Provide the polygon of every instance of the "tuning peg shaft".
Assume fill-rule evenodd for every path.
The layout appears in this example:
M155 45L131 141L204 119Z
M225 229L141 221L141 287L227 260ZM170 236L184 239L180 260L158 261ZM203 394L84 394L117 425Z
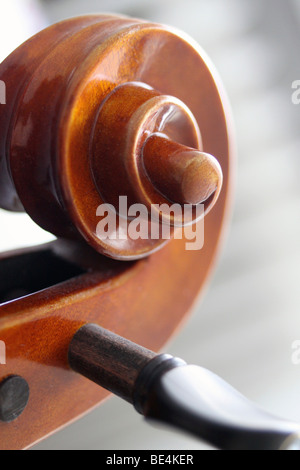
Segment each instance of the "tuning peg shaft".
M166 198L175 203L196 205L208 201L213 194L221 188L223 179L221 167L216 159L212 156L195 149L179 144L160 134L153 134L147 140L143 149L143 156L145 168L149 177L153 184Z

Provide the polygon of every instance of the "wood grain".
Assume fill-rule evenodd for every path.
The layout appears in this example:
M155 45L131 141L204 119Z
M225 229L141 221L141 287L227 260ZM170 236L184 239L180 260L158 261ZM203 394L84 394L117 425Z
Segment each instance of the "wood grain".
M149 349L158 351L180 326L207 282L220 248L231 200L233 147L230 115L222 85L201 51L191 40L172 28L126 18L91 16L67 21L51 27L26 43L0 65L0 74L9 84L7 109L0 108L0 200L3 207L13 210L24 208L40 226L70 241L58 241L47 247L30 249L25 252L49 250L77 265L84 272L70 279L0 305L0 338L7 344L7 364L0 369L0 379L10 374L22 376L30 386L30 401L19 420L8 424L0 423L0 450L27 448L92 409L108 396L108 392L80 377L70 370L67 359L69 343L78 329L86 323L96 323ZM161 94L178 98L192 113L201 132L201 151L212 155L219 161L223 174L223 188L213 210L205 217L205 245L201 251L186 251L185 240L173 240L158 252L137 261L123 262L107 258L98 252L123 259L145 255L141 246L100 246L95 233L95 212L102 199L95 186L90 169L90 141L99 104L116 86L133 80L145 83ZM0 261L17 255L9 253L0 255ZM116 174L116 185L121 184ZM189 138L195 139L193 131Z

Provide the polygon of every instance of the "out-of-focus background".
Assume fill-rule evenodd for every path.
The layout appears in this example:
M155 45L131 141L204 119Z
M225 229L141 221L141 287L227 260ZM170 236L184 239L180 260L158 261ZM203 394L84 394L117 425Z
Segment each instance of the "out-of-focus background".
M94 12L117 12L173 25L187 32L206 49L218 69L226 88L233 108L238 144L238 174L233 219L221 260L205 297L195 310L192 317L177 339L170 344L168 350L190 362L205 366L222 376L246 395L271 412L300 421L300 367L292 364L292 343L300 337L300 156L300 107L292 104L292 82L300 79L300 0L48 0L11 0L1 7L0 60L28 37L46 25L71 16ZM208 447L191 437L148 425L125 403L113 398L94 412L35 447L40 450L53 449L203 449ZM0 210L0 249L3 250L50 240L51 236L41 230L25 215L8 214Z

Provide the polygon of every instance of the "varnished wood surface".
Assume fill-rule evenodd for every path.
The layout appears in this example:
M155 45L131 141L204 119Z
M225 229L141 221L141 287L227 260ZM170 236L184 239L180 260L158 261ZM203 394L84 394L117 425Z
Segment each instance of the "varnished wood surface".
M163 194L168 195L168 199L176 203L196 205L210 200L213 195L215 203L222 187L222 171L220 166L214 157L191 148L179 144L172 141L162 134L156 134L152 135L147 139L143 148L143 158L146 171L149 177L161 192ZM210 204L210 209L214 206Z
M299 230L299 202L300 188L296 178L299 173L299 107L290 104L290 82L299 76L295 35L299 34L299 19L292 5L276 0L271 12L269 1L240 2L239 0L220 2L172 0L172 10L168 9L165 2L145 0L142 7L138 0L128 0L125 12L138 11L139 15L184 28L209 52L225 83L234 109L239 141L239 167L235 211L222 261L207 290L204 302L199 302L187 324L164 350L183 357L193 363L197 361L226 378L238 388L272 412L300 421L298 398L300 393L299 368L290 363L290 346L292 341L299 338L300 327L298 282L300 261ZM114 398L89 416L36 447L40 449L191 449L206 447L200 441L149 426L121 400ZM48 2L52 18L70 14L70 2ZM2 215L3 231L10 232L5 223L8 216ZM8 245L10 240L1 235L2 246ZM278 191L283 196L277 201ZM81 4L82 12L87 4Z
M67 362L67 349L74 334L84 323L96 323L157 352L180 325L206 282L216 259L225 226L230 203L232 147L230 121L225 97L218 79L203 58L202 53L175 32L154 26L136 26L128 31L129 19L126 27L118 38L121 54L124 35L141 47L134 49L138 54L139 78L161 92L177 97L191 109L201 130L203 151L215 156L220 163L224 178L223 188L218 201L205 220L205 245L201 251L185 251L185 240L174 240L160 251L145 259L130 264L107 259L79 245L57 242L52 247L82 265L88 272L56 286L20 299L2 304L0 308L0 335L7 345L7 365L0 369L2 378L11 373L24 377L30 386L30 400L27 408L18 420L9 424L0 423L0 449L17 449L26 448L85 413L101 402L107 396L106 392L70 371ZM47 121L31 100L39 98L48 110L53 129L57 129L55 111L61 95L54 94L60 84L62 67L54 67L66 45L70 47L75 62L65 62L66 69L78 63L80 51L74 52L73 35L61 31L61 26L56 26L41 35L47 43L50 38L66 34L65 43L56 42L51 53L51 61L43 61L39 69L39 77L46 77L52 88L45 97L45 89L36 87L35 81L26 84L25 101L28 103L13 130L15 144L12 153L17 190L21 194L24 190L20 175L33 190L31 196L23 195L24 206L44 228L59 226L57 233L72 235L71 223L66 225L66 217L58 203L60 196L53 197L52 179L33 180L36 168L34 161L29 159L30 171L24 173L18 164L19 150L25 143L21 139L28 139L37 155L42 156L49 168L51 142L29 140L47 128ZM64 153L64 165L60 174L64 196L71 218L76 213L76 223L80 222L82 232L87 223L94 225L95 219L85 208L95 206L100 201L86 190L89 178L86 167L76 155L82 155L86 149L91 121L90 115L86 114L86 93L91 93L90 99L98 101L95 93L102 92L91 79L97 75L97 51L88 56L89 72L85 81L79 71L71 87L61 89L69 103L76 97L78 101L75 109L68 117L71 107L66 106L62 118L63 125L58 129L61 140L67 135L72 143L73 154ZM38 48L29 48L26 54L18 50L6 73L16 72L16 79L31 67L36 55L45 54L47 49L41 38ZM125 55L116 57L116 50L107 42L106 58L111 67L124 72L128 81L131 71ZM94 17L87 20L91 25L88 31L84 30L79 37L86 34L99 39L100 27ZM40 127L24 133L24 125L32 116ZM8 195L13 195L8 181L3 180L2 191ZM107 31L120 20L105 18ZM72 184L66 192L65 178L69 178L68 167L72 173ZM13 197L7 204L11 209L17 200ZM184 70L186 84L182 87L182 70ZM79 28L83 20L72 20ZM147 62L150 50L153 61ZM68 130L70 118L74 126ZM158 47L162 56L155 56ZM89 46L92 50L94 43L90 41ZM83 222L82 217L92 217ZM45 200L48 210L44 211Z
M171 204L178 189L173 181L165 196L157 189L157 177L153 185L142 169L142 148L149 133L163 132L169 139L183 145L210 153L218 160L220 155L212 153L205 142L220 124L216 118L217 113L221 121L226 117L222 115L219 91L211 71L197 47L182 35L168 27L125 17L93 15L66 21L45 30L22 45L0 65L0 75L9 85L7 100L10 106L0 112L0 158L2 169L0 178L0 206L13 210L23 208L41 227L59 237L85 240L98 252L117 259L138 259L154 252L166 243L163 238L133 240L129 237L121 244L113 239L100 238L96 230L98 222L96 211L101 204L111 203L117 208L119 196L128 196L128 203L159 204ZM207 158L205 176L198 171L207 200L203 201L207 212L214 206L222 185L221 168ZM188 181L183 180L183 186L189 185L189 198L196 203L200 197L191 190L195 172L189 172ZM217 134L213 138L220 140Z

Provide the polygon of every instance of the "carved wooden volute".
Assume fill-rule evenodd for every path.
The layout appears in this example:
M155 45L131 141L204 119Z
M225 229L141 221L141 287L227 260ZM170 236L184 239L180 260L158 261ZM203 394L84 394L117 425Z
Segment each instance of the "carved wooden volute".
M234 157L231 119L226 97L216 72L204 53L193 40L175 29L141 20L111 15L92 15L67 20L47 28L23 44L0 64L0 78L6 85L6 104L0 106L0 207L12 211L25 211L39 226L55 235L59 239L48 245L0 255L0 340L6 344L6 364L0 367L0 392L4 396L0 410L0 449L21 449L26 448L82 415L106 398L108 391L95 385L71 370L67 354L73 338L84 324L97 324L153 351L158 351L178 328L208 281L221 246L230 208ZM147 210L145 227L150 223L148 216L150 210L158 227L158 236L132 238L126 233L131 221L131 215L120 213L119 197L126 197L128 205L142 204ZM126 234L122 239L102 236L97 229L104 216L98 208L108 207L119 216L115 230ZM189 228L196 231L204 229L204 246L186 249L190 239L184 230L182 239L176 236L178 230ZM181 209L189 205L188 216L172 211L174 204ZM162 236L162 228L168 225L172 236L166 239Z

